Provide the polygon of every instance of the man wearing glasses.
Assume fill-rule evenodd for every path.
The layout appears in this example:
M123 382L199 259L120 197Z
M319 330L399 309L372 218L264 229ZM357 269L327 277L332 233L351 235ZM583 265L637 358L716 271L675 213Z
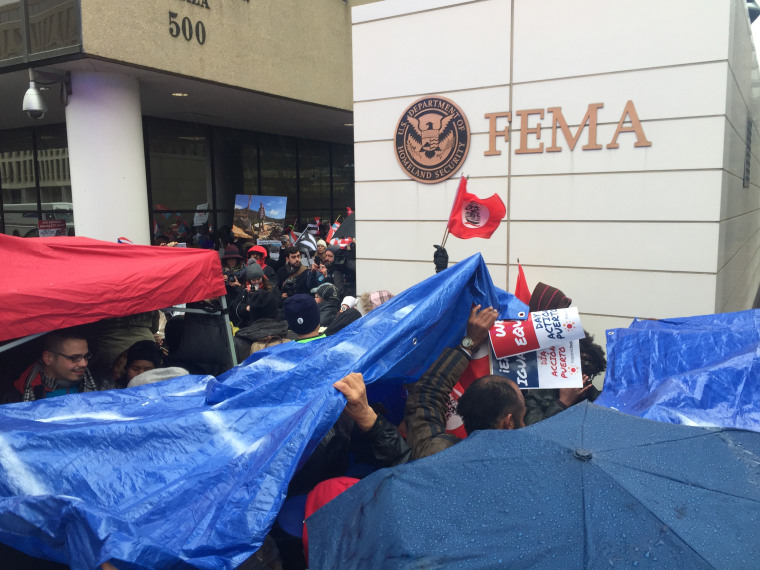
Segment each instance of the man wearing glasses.
M29 366L13 385L22 397L22 401L31 401L74 393L93 391L99 389L87 367L92 355L89 351L87 339L79 332L70 329L50 333L43 338L43 349L40 359Z

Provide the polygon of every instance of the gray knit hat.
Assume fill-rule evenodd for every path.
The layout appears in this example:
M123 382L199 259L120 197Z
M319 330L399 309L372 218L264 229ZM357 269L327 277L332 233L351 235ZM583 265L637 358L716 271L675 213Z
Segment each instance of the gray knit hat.
M157 368L149 370L137 375L127 384L127 388L145 385L182 376L189 375L189 371L183 368L177 367L169 367L165 368Z

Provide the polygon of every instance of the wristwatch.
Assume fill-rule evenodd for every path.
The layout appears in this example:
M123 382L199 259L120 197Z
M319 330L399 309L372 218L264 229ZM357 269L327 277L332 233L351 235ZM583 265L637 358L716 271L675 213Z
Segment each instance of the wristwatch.
M474 351L476 347L475 347L473 339L468 336L466 336L461 340L460 345L461 347L467 350L474 352Z

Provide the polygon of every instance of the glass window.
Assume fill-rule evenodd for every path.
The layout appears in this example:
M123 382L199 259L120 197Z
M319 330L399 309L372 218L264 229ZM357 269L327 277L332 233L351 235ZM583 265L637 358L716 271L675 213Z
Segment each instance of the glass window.
M39 53L77 45L80 44L80 23L78 5L77 0L28 0L29 35L30 53Z
M70 174L66 133L64 125L55 125L32 129L23 129L0 132L0 183L3 189L2 197L4 233L28 237L38 236L38 220L64 220L65 224L59 229L73 236L74 226ZM35 154L38 167L35 171ZM33 139L36 135L36 146Z
M344 220L347 212L346 207L354 208L354 162L353 147L349 145L332 144L333 162L333 200L334 214L337 218L339 214Z
M37 129L37 157L41 206L41 219L48 220L66 220L66 232L69 236L74 234L74 225L72 195L67 140L65 125L56 125Z
M7 234L23 236L32 235L37 230L38 210L38 200L36 179L34 165L34 145L32 129L17 129L19 130L0 131L0 183L2 190L3 231Z
M298 216L297 192L298 186L296 152L296 140L288 137L267 134L259 136L261 180L260 195L283 196L287 197L287 210L285 218L286 225L290 223ZM298 222L305 223L302 219Z
M25 42L23 32L23 10L21 1L11 1L9 2L0 2L0 61L23 56L25 51Z
M309 140L298 140L299 152L300 192L300 209L302 222L310 221L316 217L320 217L326 223L331 214L330 177L330 152L329 143Z
M171 238L186 237L190 231L197 206L207 203L211 209L211 175L209 165L209 131L207 127L186 123L163 121L152 121L147 125L148 133L150 185L153 213L153 236L163 234Z

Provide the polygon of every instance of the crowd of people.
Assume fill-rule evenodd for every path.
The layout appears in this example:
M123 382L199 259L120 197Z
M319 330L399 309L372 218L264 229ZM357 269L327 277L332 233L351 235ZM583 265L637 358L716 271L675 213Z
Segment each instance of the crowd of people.
M548 390L521 390L510 378L491 374L474 381L454 404L451 394L478 347L488 341L488 332L499 316L495 308L475 306L463 326L464 335L461 345L441 348L441 354L417 382L406 387L403 419L394 421L381 403L369 401L362 374L352 373L332 384L347 400L344 412L291 481L283 511L260 551L243 566L251 568L307 567L307 534L303 521L308 514L376 468L389 467L433 454L456 444L461 438L446 430L454 406L467 434L483 429L518 429L552 416L585 399L593 400L600 393L591 380L607 368L604 353L589 334L580 344L583 387ZM294 247L286 235L275 252L263 246L231 239L219 248L237 360L241 362L257 351L287 342L316 342L337 332L393 297L389 291L368 292L357 297L355 287L355 250L330 247L320 238L315 252ZM218 375L230 366L208 369L198 362L210 335L195 328L195 316L203 323L205 315L177 315L169 311L154 311L128 317L107 319L93 325L52 332L42 337L38 353L5 393L4 402L29 401L97 390L122 389L193 373ZM530 304L531 311L568 307L572 301L557 289L541 283L535 288ZM444 270L448 260L442 260L440 248L436 253L436 270ZM211 333L223 339L227 332L217 328ZM205 302L215 309L215 300Z

